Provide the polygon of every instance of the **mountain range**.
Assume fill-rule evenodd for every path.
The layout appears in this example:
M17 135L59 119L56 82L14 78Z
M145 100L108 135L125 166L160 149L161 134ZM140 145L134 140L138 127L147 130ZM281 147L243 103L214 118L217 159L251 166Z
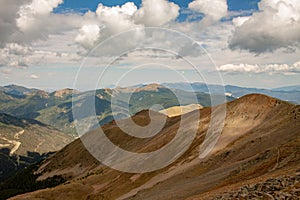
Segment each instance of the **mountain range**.
M293 103L300 104L300 85L290 86L283 87L270 89L254 88L243 87L230 85L213 85L201 83L165 83L161 85L163 85L170 88L174 88L183 90L187 91L191 91L191 89L196 92L200 92L216 94L224 94L224 92L229 96L236 98L238 98L248 94L252 94L254 93L267 95L276 98Z
M39 197L46 199L61 199L60 194L70 194L73 199L145 199L202 199L213 199L225 196L233 197L248 188L258 187L257 184L273 184L272 180L299 180L299 175L299 121L300 111L298 86L278 88L270 90L232 86L207 85L200 83L191 83L192 88L185 83L168 83L139 85L125 88L104 89L82 92L71 89L65 89L51 92L14 85L0 87L0 200L27 192L34 192L15 197L15 199L33 199ZM186 130L198 125L192 116L199 112L201 116L201 122L196 137L186 153L173 163L155 172L143 173L127 173L114 170L102 164L90 154L76 134L73 108L83 113L91 98L95 100L95 110L98 121L108 138L120 147L133 152L150 152L159 149L172 140L181 124L181 115L189 118L183 125ZM227 111L224 128L217 144L212 152L204 159L199 159L199 150L209 126L212 108L217 109L223 105L227 106ZM122 130L116 126L117 121L123 123L132 116L134 122L144 127L151 121L149 115L159 120L160 116L167 116L166 124L158 134L150 138L140 139L129 136ZM97 133L97 126L92 126L83 138L93 138ZM162 105L161 110L150 110L155 103ZM116 108L112 111L111 102L113 98L117 99ZM138 130L127 124L127 128L134 132ZM265 189L265 195L276 195L270 193L269 189ZM231 188L232 193L225 194L226 188ZM211 103L211 95L219 101ZM81 120L87 120L89 116L82 115ZM289 186L294 190L298 185L293 184ZM129 100L129 112L125 110ZM181 97L180 104L175 94ZM196 104L191 98L196 95ZM170 184L177 181L178 187ZM226 94L226 101L222 96L222 92ZM246 195L260 195L252 192ZM255 185L249 186L248 182L253 182ZM154 115L149 113L159 111Z
M159 104L166 108L180 105L174 93L174 90L182 99L181 105L186 105L198 103L203 106L211 106L211 98L209 94L202 92L195 93L197 103L191 97L195 95L188 91L176 89L169 89L163 86L156 84L151 84L137 88L131 87L125 88L105 89L101 89L94 91L81 92L70 89L65 89L49 93L45 91L34 89L27 89L23 87L14 85L7 86L0 88L0 112L9 114L18 117L33 119L52 126L74 137L77 137L72 112L72 99L76 109L84 109L88 102L89 98L95 98L95 111L100 125L102 125L113 120L114 119L111 108L111 101L112 95L117 96L118 101L117 108L116 119L120 119L128 117L144 109L148 109L155 104ZM220 99L219 105L224 102L219 94L213 94L215 99ZM126 111L127 99L130 99L129 104L129 116ZM234 97L227 97L227 101L233 101Z
M143 139L139 139L129 136L116 126L114 121L106 124L102 128L109 139L116 145L129 151L136 152L149 152L157 150L171 141L179 127L183 126L188 129L194 126L199 126L195 139L184 154L171 164L157 171L145 173L129 173L117 171L102 164L89 153L79 138L45 160L23 173L18 175L1 185L1 193L3 197L8 191L17 193L32 192L17 196L10 199L64 199L67 194L70 199L194 199L295 199L299 197L300 161L300 106L259 94L249 94L226 104L227 109L224 127L218 141L211 152L204 158L199 158L200 147L205 138L212 113L212 108L208 107L185 114L188 119L186 124L180 125L181 117L179 116L168 118L164 128L154 137ZM133 118L136 123L145 126L149 121L149 111L145 110L137 113ZM96 130L86 133L84 137L93 139L99 130ZM197 112L201 113L200 123L195 121L193 117ZM23 180L30 175L33 177L29 183ZM45 185L44 189L32 187L37 185ZM52 184L44 184L48 180L52 180ZM53 188L45 188L53 185ZM216 105L215 109L221 107Z
M47 92L42 90L23 87L24 86L11 85L0 87L0 113L1 117L0 130L0 144L1 154L0 159L1 163L0 170L0 182L14 175L21 170L30 165L38 162L47 157L53 152L59 150L66 145L75 139L78 135L75 129L75 123L73 117L72 108L73 102L75 109L84 111L91 98L95 98L95 110L100 126L113 120L111 105L111 97L116 94L118 98L118 103L116 119L122 119L134 114L144 109L148 109L154 104L160 104L167 108L180 105L172 91L164 87L157 84L151 84L140 88L134 88L100 89L94 92L92 91L81 92L70 89L65 89L52 92ZM203 93L197 93L195 98L205 106L210 106L210 95ZM175 90L182 97L184 105L188 105L192 102L190 98L193 93L179 90ZM130 99L129 104L130 113L126 113L126 102L133 91L134 93ZM234 99L228 96L229 101ZM83 116L87 118L90 116Z

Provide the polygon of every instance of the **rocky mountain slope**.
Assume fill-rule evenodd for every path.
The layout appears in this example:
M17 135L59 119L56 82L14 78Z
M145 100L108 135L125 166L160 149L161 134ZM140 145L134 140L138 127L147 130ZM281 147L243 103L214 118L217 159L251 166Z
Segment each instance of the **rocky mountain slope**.
M195 113L200 112L201 118L196 137L186 152L173 163L157 171L139 174L127 173L114 170L103 165L92 156L85 148L80 139L73 142L51 157L45 160L29 172L36 175L35 182L46 180L52 177L61 177L64 183L55 187L36 191L11 198L14 199L63 199L67 196L71 199L171 199L209 199L230 198L248 199L254 195L261 199L274 199L278 193L286 193L291 196L299 194L299 188L300 152L300 107L263 95L254 94L245 96L227 104L227 112L224 129L216 145L211 153L203 159L199 158L199 148L203 141L210 121L211 108L206 108L186 114L189 119L185 127L198 126L197 122L192 120ZM103 129L109 139L115 144L124 149L134 152L149 152L159 149L171 141L180 125L180 116L168 118L165 126L162 131L153 137L145 139L139 139L127 135L118 128L114 122L104 125ZM149 121L149 114L146 110L138 113L133 119L137 124L146 125ZM85 137L94 138L97 130L86 133ZM5 189L15 189L13 179ZM260 192L253 192L254 187L261 187ZM20 180L16 177L15 181Z

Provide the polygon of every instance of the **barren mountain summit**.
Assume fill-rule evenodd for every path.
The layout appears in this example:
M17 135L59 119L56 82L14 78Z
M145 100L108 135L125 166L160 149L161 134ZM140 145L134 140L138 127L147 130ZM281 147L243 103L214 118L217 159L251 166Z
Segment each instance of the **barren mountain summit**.
M54 96L57 97L62 97L66 95L70 95L80 93L78 91L71 89L67 88L65 89L59 90L54 92Z

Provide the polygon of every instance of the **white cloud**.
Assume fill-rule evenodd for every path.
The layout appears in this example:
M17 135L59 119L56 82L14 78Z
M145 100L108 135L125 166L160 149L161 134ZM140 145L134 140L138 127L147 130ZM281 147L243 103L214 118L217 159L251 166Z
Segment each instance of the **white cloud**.
M220 21L219 20L227 15L228 6L227 5L227 0L196 0L192 2L187 6L190 8L190 9L204 14L208 20L216 21Z
M95 13L90 12L83 16L91 21L85 23L83 22L80 32L76 38L75 41L82 45L82 46L88 50L92 48L96 41L100 42L114 35L134 29L137 31L132 31L130 36L126 38L122 38L121 41L116 41L116 44L112 44L111 46L115 46L127 49L127 47L132 46L143 39L145 35L143 29L147 26L162 26L175 20L179 15L179 11L180 7L174 3L166 0L143 0L140 8L138 9L136 5L132 2L128 2L121 6L115 6L109 7L104 5L100 3ZM100 35L92 35L92 31L82 30L87 29L86 25L92 21L96 25L100 26ZM113 52L113 49L109 48L106 52ZM94 40L95 37L98 36L98 40ZM93 40L87 38L91 38L92 36Z
M132 19L132 15L136 12L137 8L132 2L129 2L121 6L117 6L109 7L99 4L97 10L96 9L96 14L100 23L104 26L104 28L108 33L113 35L130 29L136 27L135 23Z
M48 17L55 7L56 8L59 4L63 3L63 0L33 0L30 4L26 4L21 6L18 12L19 17L16 20L17 25L22 32L25 33L31 32L33 29L40 28L39 26L44 25L42 22Z
M285 64L272 64L262 65L254 64L256 65L246 64L228 64L218 67L218 69L220 72L231 73L271 73L269 74L276 73L282 73L286 75L297 74L295 73L300 73L300 61L297 62L291 65Z
M100 3L95 13L89 12L84 15L85 20L80 30L78 35L76 36L75 41L87 50L91 49L97 44L114 35L136 28L143 28L143 25L138 25L134 22L133 17L134 13L138 10L134 3L129 2L121 6L115 6L111 7L105 6ZM122 47L134 44L134 42L144 36L142 31L139 29L137 29L134 34L129 36L131 37L123 38L110 46L110 47L105 49L101 54L109 54L114 53L118 48L122 49Z
M22 56L28 55L32 53L32 48L27 46L25 46L15 43L8 43L7 42L6 47L8 50L9 54L12 54Z
M41 40L48 40L48 36L51 34L62 34L71 30L78 29L83 25L89 23L91 20L87 17L77 13L71 13L63 14L53 13L53 9L59 5L63 1L61 0L2 0L0 2L0 48L4 48L7 43L12 43L25 44L29 45L34 42Z
M99 26L94 24L89 24L91 25L84 25L80 30L80 32L75 39L75 41L81 45L85 48L92 48L100 36L100 30Z
M33 74L29 76L31 77L29 78L34 79L38 79L40 77L34 74Z
M28 63L28 59L27 56L31 55L33 51L32 50L31 48L27 46L23 46L15 43L7 43L5 47L4 48L0 48L0 66L5 67L6 67L27 68L28 66L27 61Z
M230 47L233 49L239 48L248 50L252 52L259 53L270 51L276 50L274 49L291 47L291 48L300 46L300 1L296 0L262 0L259 4L259 12L254 13L253 15L248 18L237 18L233 20L234 24L237 26L232 38L230 41Z
M172 2L170 2L166 0L143 0L142 3L141 8L135 13L134 18L135 22L139 24L142 24L148 26L161 26L171 21L176 19L179 15L179 11L180 7L176 4Z
M11 38L12 34L18 30L16 23L17 12L18 12L20 6L28 2L28 0L21 1L11 0L1 0L0 3L0 47L3 47L6 43L7 42L11 40Z
M247 16L243 17L237 17L232 20L234 25L237 27L238 27L242 26L245 22L249 20L251 17Z

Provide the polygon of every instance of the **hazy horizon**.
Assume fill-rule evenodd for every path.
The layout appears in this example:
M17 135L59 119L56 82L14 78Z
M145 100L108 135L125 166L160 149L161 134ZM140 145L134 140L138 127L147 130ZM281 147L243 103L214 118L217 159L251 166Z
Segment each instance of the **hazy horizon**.
M29 86L13 83L7 83L9 84L0 85L0 87L10 86L12 85L25 87L31 89L36 89L43 90L47 92L53 92L58 90L67 89L75 89L72 87L66 87L49 89L45 89L41 87L37 86ZM119 87L124 87L124 88L128 87L132 87L141 85L158 84L166 84L170 83L177 84L183 83L183 82L165 82L161 83L153 82L148 82L146 83L142 83L130 85L126 85L120 86L110 85L106 87L97 87L96 89L107 89L105 88L113 89ZM287 87L300 86L300 85L285 85L278 87L274 87L270 88L266 87L255 87L239 85L225 84L223 85L225 86L229 85L231 86L235 86L243 88L250 88L265 89L269 90ZM90 89L80 90L80 92L91 91L95 89L95 88L88 88ZM205 84L202 82L191 82L191 84L199 83L200 84ZM213 85L219 85L217 84L210 84Z

